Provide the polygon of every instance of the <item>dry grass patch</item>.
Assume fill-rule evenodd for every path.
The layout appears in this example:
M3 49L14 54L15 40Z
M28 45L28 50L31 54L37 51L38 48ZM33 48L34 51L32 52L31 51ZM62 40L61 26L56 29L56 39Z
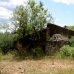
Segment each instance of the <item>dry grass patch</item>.
M71 62L69 61L68 63L65 59L65 61L61 60L57 60L53 59L55 60L50 59L48 60L41 60L28 62L25 64L24 63L25 67L24 69L25 71L24 70L25 74L31 74L29 73L34 74L66 74L67 72L67 74L71 71L72 74L74 73L74 70L72 69L74 65L74 64L71 60ZM67 63L66 64L66 62L67 62ZM70 63L69 64L69 62L70 62ZM67 69L68 69L68 70L67 71Z
M74 74L74 61L73 60L61 59L43 59L41 60L30 60L16 61L11 61L13 62L7 61L1 61L0 63L2 70L3 71L7 71L8 73L9 74Z
M74 74L74 60L66 59L56 59L53 57L49 58L51 57L46 57L42 59L37 60L31 59L32 60L29 59L25 60L21 60L19 61L14 59L12 54L8 53L10 54L4 55L1 57L0 66L0 74Z
M55 73L53 74L74 74L74 68L67 68L59 70Z

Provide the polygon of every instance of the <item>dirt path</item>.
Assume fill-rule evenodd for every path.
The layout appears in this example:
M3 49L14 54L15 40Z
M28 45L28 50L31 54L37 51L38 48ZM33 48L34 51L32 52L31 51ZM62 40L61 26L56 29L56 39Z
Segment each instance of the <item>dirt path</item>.
M59 70L67 68L71 68L74 69L74 61L68 60L58 60L52 59L48 59L46 60L27 60L16 62L18 61L10 61L12 62L8 61L2 61L0 62L0 66L2 74L43 74L48 73L50 71L51 72L56 71L57 72ZM51 73L49 73L49 74L50 74Z

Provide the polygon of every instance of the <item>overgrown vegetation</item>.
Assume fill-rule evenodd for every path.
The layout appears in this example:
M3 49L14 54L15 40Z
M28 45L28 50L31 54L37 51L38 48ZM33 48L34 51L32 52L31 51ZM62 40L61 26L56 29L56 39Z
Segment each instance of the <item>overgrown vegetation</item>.
M10 25L6 23L0 24L0 29L4 30L5 31L4 33L0 33L0 49L1 53L0 51L0 56L3 54L5 54L13 49L12 46L13 48L13 44L14 40L23 38L27 35L33 33L37 34L38 31L44 29L46 26L46 24L53 21L53 18L50 12L48 12L48 10L44 8L43 3L40 1L38 5L34 0L29 0L26 4L18 6L15 8L11 17L11 23L12 21L11 27L13 24L14 28L10 30L10 29ZM17 56L20 56L21 59L21 56L23 60L27 55L29 55L33 57L33 58L37 57L41 57L45 54L44 53L41 47L36 47L38 48L31 49L29 52L24 50L25 48L23 50L19 49L21 50L16 50L14 54ZM39 35L37 35L32 38L33 39L38 38ZM12 32L8 32L9 30Z
M69 45L64 45L61 49L60 47L60 51L56 53L55 57L56 56L59 58L69 58L74 59L74 47L70 47Z
M32 33L36 33L38 31L44 29L42 28L46 28L45 27L48 22L52 22L53 20L53 18L51 14L50 15L50 11L49 13L48 10L44 8L43 4L41 1L38 5L34 0L29 0L26 4L22 5L16 7L12 15L11 20L11 21L15 28L13 32L18 34L18 38L23 38L27 35Z
M66 28L74 31L74 26L63 26Z
M41 47L36 47L38 48L34 48L28 51L26 50L15 50L10 53L13 54L15 59L19 60L30 59L40 59L45 56L45 53Z
M8 32L4 32L6 33L0 33L0 52L1 50L3 54L5 54L12 49L13 45L13 35Z
M2 51L0 49L0 61L2 58Z
M73 36L69 39L70 45L70 46L74 47L74 36Z
M27 4L25 4L25 6L22 5L21 6L18 6L15 8L11 18L12 25L14 25L14 29L11 32L8 32L9 29L9 25L8 24L0 24L0 29L5 29L6 31L4 33L0 33L0 63L2 59L5 60L9 59L9 60L11 59L12 60L13 59L13 60L16 59L16 60L24 60L24 59L40 59L44 57L51 57L54 60L55 57L58 57L58 58L70 58L70 59L74 59L74 36L73 37L71 37L71 39L69 41L70 42L70 45L65 45L62 48L60 48L60 50L54 56L51 56L50 55L48 56L46 54L42 48L42 47L36 47L36 48L33 48L29 50L29 49L28 50L24 48L22 51L21 49L17 50L13 48L13 45L14 45L14 40L18 39L17 40L23 38L29 34L36 33L37 34L39 30L41 30L44 29L46 25L48 22L52 22L53 21L53 18L52 15L48 12L48 10L43 7L43 3L41 2L38 4L34 0L29 0L27 3ZM31 68L26 68L24 70L25 73L34 73L34 74L38 74L38 69L40 72L39 74L52 74L52 73L55 73L55 74L68 74L68 73L73 74L74 73L74 69L70 68L59 70L55 72L55 71L54 72L52 71L53 69L55 70L54 68L56 67L50 68L50 71L49 71L49 67L47 65L49 65L49 61L48 64L46 62L44 63L44 59L43 62L40 62L39 67L37 62L37 65L35 65L36 67L34 67L34 61L32 67L30 66L32 64L30 63L28 66L30 66ZM0 74L9 74L5 71L5 72L2 72L1 70L3 69L0 68ZM66 26L66 28L71 29L71 30L74 30L74 26L70 27ZM35 40L35 38L38 38L39 35L36 35L36 36L32 37L33 40ZM48 40L50 40L50 37L47 37ZM54 61L52 61L54 66ZM40 68L42 68L42 70L40 71ZM46 64L46 68L45 68L45 64ZM38 66L38 68L36 69L36 67ZM40 64L41 64L41 67L40 67ZM45 71L45 73L43 73ZM43 64L43 67L42 67ZM44 69L43 68L44 67ZM37 36L37 37L36 36ZM12 56L11 55L12 55ZM47 68L47 69L46 69ZM43 72L42 71L43 71Z
M69 58L74 59L74 36L73 36L69 39L70 45L64 45L61 49L60 47L60 52L59 50L56 54L57 57L62 58Z
M48 10L43 7L43 3L41 1L39 4L35 4L37 3L33 0L29 0L25 6L24 5L18 6L17 6L13 12L11 19L12 25L14 25L14 27L13 31L10 32L12 33L8 32L9 25L7 24L4 25L3 23L0 27L1 28L6 29L6 32L4 33L0 33L0 60L3 53L4 54L5 54L13 49L12 46L13 48L13 43L15 39L19 39L23 38L27 35L33 33L37 33L37 31L44 29L46 25L45 24L49 22L47 21L52 22L53 20L52 16L48 11ZM35 58L39 57L39 58L44 56L45 54L45 53L41 47L36 47L38 48L33 48L30 50L29 51L25 50L25 48L22 50L17 50L13 51L13 54L17 57L22 58L20 59L25 59L25 57L29 56L33 58ZM57 52L56 55L62 58L67 57L72 57L70 58L74 59L74 36L68 41L70 41L70 45L63 46L63 47L59 49L61 50ZM34 38L34 37L37 38L38 38L39 35L37 35L31 38L35 39ZM66 28L68 28L67 26ZM69 28L71 28L70 26ZM74 28L73 26L72 28Z

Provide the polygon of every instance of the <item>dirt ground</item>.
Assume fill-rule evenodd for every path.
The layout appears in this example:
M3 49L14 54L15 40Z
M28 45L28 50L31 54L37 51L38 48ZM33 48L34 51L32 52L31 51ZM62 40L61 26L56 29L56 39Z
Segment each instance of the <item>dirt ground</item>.
M69 60L59 59L60 60L56 59L45 59L41 60L30 60L16 61L9 61L5 60L4 62L4 60L0 62L0 64L1 74L61 74L56 72L63 70L61 69L66 69L71 68L69 69L74 69L74 61L73 60Z

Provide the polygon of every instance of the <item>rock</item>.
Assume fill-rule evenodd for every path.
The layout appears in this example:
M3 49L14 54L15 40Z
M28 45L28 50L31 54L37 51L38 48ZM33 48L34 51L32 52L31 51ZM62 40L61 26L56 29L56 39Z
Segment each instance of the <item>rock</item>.
M69 40L60 34L54 34L51 39L53 41L59 41L64 40L62 41L67 41Z
M18 69L22 69L20 66Z

